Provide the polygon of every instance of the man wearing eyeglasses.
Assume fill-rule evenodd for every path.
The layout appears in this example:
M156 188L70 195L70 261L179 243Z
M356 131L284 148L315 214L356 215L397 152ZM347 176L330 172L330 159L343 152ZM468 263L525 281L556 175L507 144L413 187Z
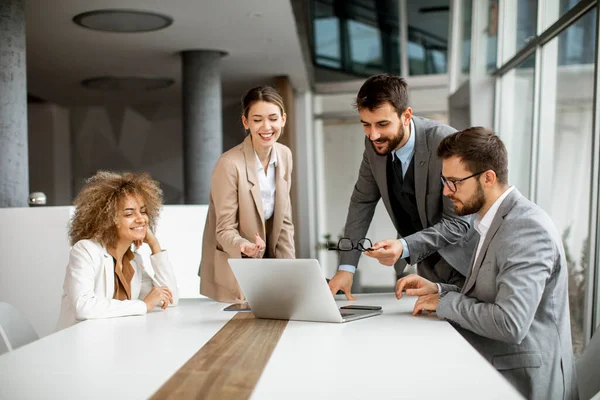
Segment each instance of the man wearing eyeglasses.
M401 299L403 290L410 296L419 296L412 313L417 316L425 310L436 311L437 317L448 321L509 381L528 399L573 399L577 397L571 338L567 283L568 279L567 262L560 236L549 216L538 206L522 196L516 188L508 185L508 159L506 149L501 140L490 131L480 127L475 127L451 135L442 141L436 153L443 161L442 178L445 184L444 193L453 202L458 215L476 214L475 227L480 234L478 246L471 262L465 285L461 288L454 285L434 283L417 275L410 275L399 280L396 287L396 297ZM379 248L381 244L377 243L372 247Z
M390 75L375 75L365 81L356 98L356 104L366 137L362 163L351 199L343 236L353 243L357 243L364 238L372 220L377 204L381 198L401 240L393 242L401 257L388 265L394 264L397 276L401 276L407 264L416 264L418 273L434 282L453 283L460 286L464 281L470 257L475 247L476 235L471 226L472 218L455 216L452 202L442 196L441 163L435 152L441 140L457 130L438 122L414 116L408 104L408 87L404 79ZM348 299L354 300L351 291L353 276L361 254L360 249L341 252L339 270L329 283L333 295L341 289Z

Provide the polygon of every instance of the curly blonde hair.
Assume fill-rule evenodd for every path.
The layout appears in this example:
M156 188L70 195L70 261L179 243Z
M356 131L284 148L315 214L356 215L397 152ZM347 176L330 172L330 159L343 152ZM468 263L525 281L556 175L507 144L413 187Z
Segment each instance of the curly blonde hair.
M69 233L71 245L81 240L88 239L95 240L104 246L111 247L115 246L117 241L117 225L118 208L122 200L130 195L142 197L147 212L149 229L154 230L162 204L162 192L157 181L153 180L148 173L120 173L105 171L99 171L93 177L89 178L77 196L74 201L75 211L71 221Z

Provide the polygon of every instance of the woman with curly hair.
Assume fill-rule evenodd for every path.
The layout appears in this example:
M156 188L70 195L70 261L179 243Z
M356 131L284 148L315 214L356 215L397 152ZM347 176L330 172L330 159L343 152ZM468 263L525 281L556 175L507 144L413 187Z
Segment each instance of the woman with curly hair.
M72 247L65 275L61 308L57 329L63 329L81 320L145 314L159 305L164 310L169 304L176 305L178 301L178 291L174 273L166 251L162 250L153 232L162 204L162 192L157 183L146 173L117 173L101 171L87 181L74 201L75 209L69 233ZM152 251L151 261L155 277L151 277L144 267L141 256L132 250L132 243L138 248L147 243Z

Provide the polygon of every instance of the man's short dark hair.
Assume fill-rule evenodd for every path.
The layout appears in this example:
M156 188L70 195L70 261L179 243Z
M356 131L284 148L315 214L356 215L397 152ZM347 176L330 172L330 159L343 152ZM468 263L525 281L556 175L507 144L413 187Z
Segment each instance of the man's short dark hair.
M439 145L437 151L437 156L443 160L455 156L460 158L470 172L477 173L482 171L493 170L496 174L498 182L502 184L508 184L508 160L507 151L505 146L501 139L490 130L482 127L473 127L452 134L444 138Z
M372 76L366 80L358 92L354 106L359 110L366 109L373 111L388 102L395 108L399 117L408 107L408 85L404 79L390 74L381 74Z

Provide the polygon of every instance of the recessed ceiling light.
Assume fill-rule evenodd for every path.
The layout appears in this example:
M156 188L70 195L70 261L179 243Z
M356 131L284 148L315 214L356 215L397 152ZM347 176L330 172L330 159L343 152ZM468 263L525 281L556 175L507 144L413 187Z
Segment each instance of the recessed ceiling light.
M106 91L151 91L166 88L174 84L174 80L173 79L161 77L125 77L106 76L90 78L81 82L83 86L90 89Z
M126 33L153 31L163 29L172 24L173 19L167 16L151 12L122 9L107 9L86 12L76 15L72 20L77 24L85 28L102 31Z

